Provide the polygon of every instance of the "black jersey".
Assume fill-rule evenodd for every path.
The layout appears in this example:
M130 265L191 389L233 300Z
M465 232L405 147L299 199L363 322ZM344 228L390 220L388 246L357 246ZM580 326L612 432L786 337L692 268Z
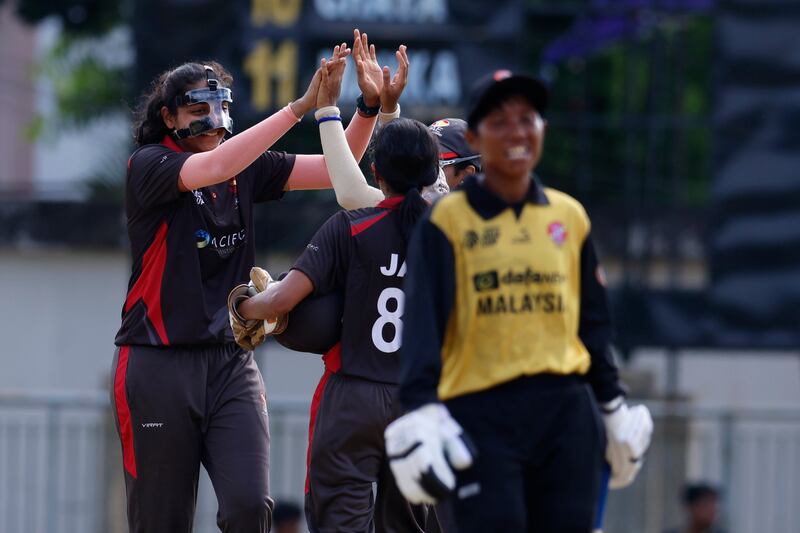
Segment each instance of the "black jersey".
M314 285L314 294L320 295L343 289L345 296L341 343L341 373L385 383L397 383L399 376L399 351L402 335L402 320L404 304L403 281L405 274L406 243L402 235L397 209L404 198L400 196L385 200L373 208L339 212L330 218L315 235L292 267L307 275Z
M190 153L184 152L169 137L160 143L142 146L129 158L126 184L125 207L133 262L126 300L122 312L122 324L115 340L116 345L179 345L229 342L234 339L228 323L227 296L233 286L247 281L249 270L256 261L253 234L253 203L280 199L294 163L294 155L267 151L237 176L222 183L183 193L177 187L179 172Z

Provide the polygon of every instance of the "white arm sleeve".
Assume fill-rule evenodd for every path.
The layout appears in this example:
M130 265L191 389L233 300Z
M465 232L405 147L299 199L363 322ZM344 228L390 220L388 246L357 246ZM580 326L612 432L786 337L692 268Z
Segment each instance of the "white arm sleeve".
M378 122L383 125L395 119L400 117L400 106L398 103L395 110L391 112L385 112L381 109L378 115Z
M341 121L337 120L330 120L319 124L321 142L326 165L339 205L348 210L375 206L385 198L380 190L368 184L348 146ZM315 114L315 119L331 116L339 116L339 109L334 106L329 106L318 109Z

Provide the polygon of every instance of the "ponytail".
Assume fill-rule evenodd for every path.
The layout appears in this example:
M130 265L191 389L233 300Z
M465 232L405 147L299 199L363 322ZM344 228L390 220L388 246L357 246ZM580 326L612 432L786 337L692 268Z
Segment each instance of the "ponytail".
M412 188L406 193L404 198L398 209L398 214L401 226L401 231L405 244L409 242L412 231L417 222L423 215L429 207L428 202L423 199L418 189Z

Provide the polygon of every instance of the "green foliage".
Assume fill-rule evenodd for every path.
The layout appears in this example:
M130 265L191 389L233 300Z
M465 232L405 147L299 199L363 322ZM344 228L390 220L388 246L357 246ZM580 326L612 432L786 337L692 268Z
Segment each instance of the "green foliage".
M544 157L539 171L546 183L565 190L588 202L606 204L634 203L647 206L703 205L707 199L711 177L711 68L714 24L709 16L661 13L655 17L655 23L633 36L609 44L585 56L566 59L544 70L552 82L551 104L547 114L549 124ZM530 19L529 57L536 72L535 60L549 42L566 32L578 17L588 15L579 7L570 11L565 3L555 11L551 2L532 2L548 8Z
M33 142L47 134L57 134L65 129L85 127L94 120L127 109L124 99L128 92L126 69L119 65L120 61L109 60L109 51L104 49L105 41L114 29L124 23L123 8L130 4L124 0L15 0L16 10L21 19L30 24L35 24L55 15L61 21L62 30L54 47L48 51L44 60L38 68L38 74L51 82L55 96L56 112L53 117L35 116L23 134ZM106 147L110 155L96 172L85 180L86 192L90 199L103 202L122 203L123 185L120 169L124 169L125 161L131 146Z
M53 78L57 104L61 121L66 125L81 126L86 124L96 118L124 108L123 97L126 91L125 74L122 69L107 67L93 57L85 57L72 66L68 75L58 76Z

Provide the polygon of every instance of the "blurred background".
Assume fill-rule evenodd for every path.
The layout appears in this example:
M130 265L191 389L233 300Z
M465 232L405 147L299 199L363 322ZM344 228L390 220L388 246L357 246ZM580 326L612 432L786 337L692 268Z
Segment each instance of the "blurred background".
M553 90L544 158L537 172L547 185L569 192L586 205L607 275L618 331L619 362L634 399L650 405L657 429L645 468L632 487L611 494L605 532L657 533L686 526L690 515L710 514L721 530L738 533L798 532L800 489L800 155L800 12L797 0L393 0L0 0L0 447L0 532L125 532L121 458L108 401L108 376L130 269L121 199L126 161L132 150L131 117L139 97L158 73L185 60L214 58L235 73L233 117L238 132L302 94L319 58L338 42L351 41L354 26L368 33L384 63L394 67L393 52L400 43L410 46L411 78L401 101L403 114L426 122L461 114L460 102L472 79L495 68L521 69L545 78ZM309 402L323 368L318 356L288 352L272 341L256 353L267 384L272 432L271 488L277 501L302 503ZM330 192L294 193L256 210L258 263L278 272L288 266L320 224L338 208ZM321 153L316 124L306 119L274 147L296 153ZM215 532L216 501L205 476L199 492L196 532ZM353 65L349 66L339 107L350 117L358 93ZM709 488L717 505L697 506L697 488Z

